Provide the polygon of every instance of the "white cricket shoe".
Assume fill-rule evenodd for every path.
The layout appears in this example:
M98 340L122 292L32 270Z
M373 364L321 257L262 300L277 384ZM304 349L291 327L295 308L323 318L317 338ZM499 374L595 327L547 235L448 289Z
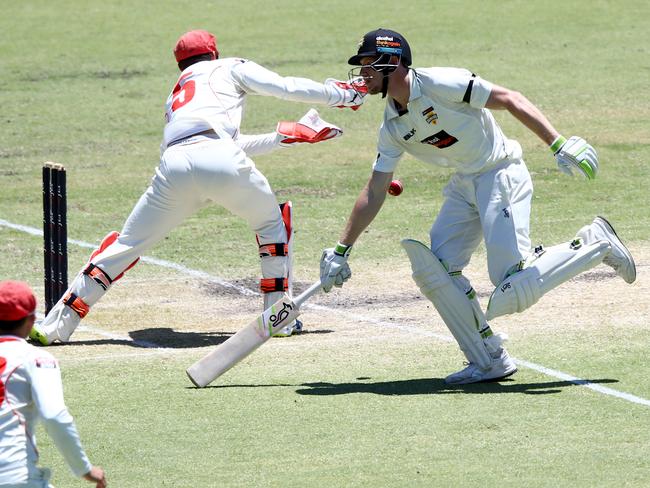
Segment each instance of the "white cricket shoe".
M627 283L633 283L636 279L636 268L634 260L630 252L618 236L610 223L604 217L598 216L594 219L591 225L583 227L576 236L583 238L588 245L597 240L605 240L611 243L611 252L603 259L603 263L613 268L619 276L623 278Z
M512 375L517 371L516 365L509 355L505 348L501 348L500 353L495 354L491 367L486 370L481 369L475 364L471 362L463 369L446 377L445 382L450 385L476 383L478 382L493 381L502 379Z
M300 320L296 319L294 323L285 327L278 332L272 337L289 337L293 334L301 334L303 325Z

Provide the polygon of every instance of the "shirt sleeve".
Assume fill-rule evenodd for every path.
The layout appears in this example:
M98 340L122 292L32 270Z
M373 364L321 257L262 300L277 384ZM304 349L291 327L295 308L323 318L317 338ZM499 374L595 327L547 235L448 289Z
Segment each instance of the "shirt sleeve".
M319 83L309 79L296 77L283 77L273 71L269 70L254 62L246 60L233 68L232 73L233 79L245 93L272 96L282 99L300 102L324 104L332 106L340 102L342 98L341 90L334 86Z
M254 156L268 153L281 147L279 144L280 139L277 132L271 132L271 133L255 135L247 135L239 133L233 141L249 156Z
M393 172L402 156L404 151L400 146L396 144L393 138L383 122L379 130L378 146L377 144L378 152L377 157L373 165L373 170L376 171L388 173Z
M90 471L92 466L84 451L73 419L65 406L60 371L57 361L52 356L37 356L30 365L32 394L40 417L44 424L45 428L72 471L77 476L82 476Z
M426 70L422 70L423 85L426 91L430 91L435 95L457 103L466 103L474 108L480 109L485 107L493 86L489 81L485 80L468 70L460 68L433 68Z

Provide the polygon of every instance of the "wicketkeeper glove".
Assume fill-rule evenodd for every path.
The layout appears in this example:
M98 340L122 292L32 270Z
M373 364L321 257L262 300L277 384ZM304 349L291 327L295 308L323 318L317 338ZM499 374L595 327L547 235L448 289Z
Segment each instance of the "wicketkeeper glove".
M320 262L320 272L321 286L325 292L329 292L333 286L342 287L343 283L351 277L351 271L347 261L352 246L343 245L339 242L335 248L329 248L324 250Z
M328 105L338 108L350 108L355 111L358 110L363 103L367 92L367 87L362 77L358 77L346 82L330 78L325 81L325 85L335 88L338 96L332 97L335 99Z
M278 123L276 131L279 139L279 145L285 147L291 147L303 143L308 143L310 144L325 141L342 135L343 131L338 127L321 119L317 111L312 108L297 122L282 121Z
M561 135L554 140L550 147L555 156L559 169L564 173L573 176L574 172L590 180L595 179L598 169L598 157L594 148L583 139L577 136L573 136L567 140Z

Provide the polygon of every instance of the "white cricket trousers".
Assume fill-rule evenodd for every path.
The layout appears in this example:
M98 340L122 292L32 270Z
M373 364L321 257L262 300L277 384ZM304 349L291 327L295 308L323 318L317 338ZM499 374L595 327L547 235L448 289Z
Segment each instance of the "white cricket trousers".
M466 267L483 237L487 252L488 270L491 282L496 286L504 279L512 268L527 258L531 250L531 243L529 235L531 204L533 192L532 180L523 159L512 159L499 164L494 168L484 173L467 175L455 174L442 192L445 199L430 232L432 251L447 267L450 272L460 271Z
M249 226L259 237L260 244L287 242L287 237L277 200L265 176L257 170L252 160L230 139L214 139L197 136L189 139L190 143L178 144L166 149L149 187L139 200L126 221L117 241L93 259L93 263L99 266L111 277L117 277L135 260L196 211L212 202L221 206L245 220Z

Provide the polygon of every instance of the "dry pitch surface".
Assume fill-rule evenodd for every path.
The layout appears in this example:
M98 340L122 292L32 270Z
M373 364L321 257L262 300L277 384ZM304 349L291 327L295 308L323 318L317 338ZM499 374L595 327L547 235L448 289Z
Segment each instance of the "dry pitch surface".
M152 356L187 355L188 365L256 317L261 307L261 297L255 293L256 279L232 281L236 289L148 264L139 264L98 303L81 328L74 335L70 344L53 348L53 352L64 362L90 359L143 358ZM444 324L428 300L422 297L411 278L408 261L405 255L397 267L387 270L378 265L370 269L358 269L352 260L353 278L341 289L328 294L317 294L303 308L304 334L286 339L274 339L262 347L274 349L273 356L284 361L300 361L296 355L308 354L310 349L333 344L348 356L372 342L384 348L428 341L433 349L457 359L459 367L463 359ZM518 347L529 341L547 341L561 344L564 337L585 337L585 343L568 343L573 350L594 347L593 341L604 340L612 333L625 338L626 331L650 332L650 305L647 299L650 293L650 249L645 243L629 246L637 261L637 281L629 286L609 268L603 265L579 276L543 297L535 306L523 313L499 318L492 322L493 329L509 334L511 352L520 359ZM484 266L484 255L477 254L466 271L485 306L492 288ZM294 285L297 293L311 284L303 278ZM442 377L450 371L428 371L422 373ZM255 353L245 361L256 361ZM543 364L550 368L558 368L556 364ZM298 277L308 275L297 270Z

